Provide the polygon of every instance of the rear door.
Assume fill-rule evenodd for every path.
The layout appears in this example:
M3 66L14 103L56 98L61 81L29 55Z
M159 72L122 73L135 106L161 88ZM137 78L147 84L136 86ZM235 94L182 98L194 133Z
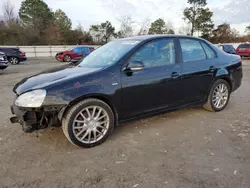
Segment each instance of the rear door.
M180 41L182 64L181 63L182 71L182 82L181 82L184 95L183 94L182 104L187 104L197 102L204 100L211 86L217 68L218 60L216 53L208 44L203 41L198 39L184 38L180 38L179 41Z

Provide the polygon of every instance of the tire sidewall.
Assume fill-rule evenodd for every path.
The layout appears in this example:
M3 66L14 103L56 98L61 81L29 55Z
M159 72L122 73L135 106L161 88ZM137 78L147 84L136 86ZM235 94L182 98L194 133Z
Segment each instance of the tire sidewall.
M104 142L107 138L112 132L114 127L114 115L110 107L104 103L96 101L91 101L89 102L83 103L83 104L76 108L70 116L67 122L68 122L68 133L69 137L73 143L74 144L81 147L88 148L93 147L99 145ZM103 108L107 113L109 117L110 121L110 124L108 130L103 138L98 141L99 142L89 144L83 143L78 140L75 136L73 132L73 122L76 116L80 111L89 106L99 106Z
M228 104L230 99L231 89L231 88L227 81L220 79L221 80L217 80L213 85L210 92L211 92L209 98L210 96L209 101L210 99L210 104L212 108L215 112L219 112L223 110L227 107ZM222 108L218 108L214 106L213 101L213 95L215 88L220 84L225 84L228 90L228 98L226 103Z

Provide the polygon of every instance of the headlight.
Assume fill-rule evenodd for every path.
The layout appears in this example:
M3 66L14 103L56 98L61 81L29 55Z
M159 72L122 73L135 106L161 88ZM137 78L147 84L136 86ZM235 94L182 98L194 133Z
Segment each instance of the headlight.
M31 91L23 94L18 97L15 102L15 105L21 107L33 107L31 108L41 107L42 104L46 96L46 90L33 90L35 91Z

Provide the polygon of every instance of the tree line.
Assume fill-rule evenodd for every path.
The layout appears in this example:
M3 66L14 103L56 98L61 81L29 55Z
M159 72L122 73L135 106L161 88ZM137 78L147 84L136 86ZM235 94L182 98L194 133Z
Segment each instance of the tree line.
M17 16L15 13L14 6L9 1L5 1L1 11L4 13L4 19L0 20L0 45L32 45L75 44L104 44L115 38L122 38L136 35L155 34L175 34L172 23L160 18L151 23L148 19L136 24L130 16L124 16L119 19L120 27L118 32L109 20L99 24L90 26L89 30L84 30L80 23L76 28L73 29L71 20L63 10L59 9L54 12L52 10L43 0L23 0ZM236 29L232 29L228 23L223 23L216 28L212 19L213 13L207 6L207 0L188 0L189 6L184 9L183 14L183 18L186 24L179 29L178 33L188 35L197 35L214 43L239 42L250 41L250 24L246 29L246 34L242 37ZM135 25L139 26L138 30L135 30Z

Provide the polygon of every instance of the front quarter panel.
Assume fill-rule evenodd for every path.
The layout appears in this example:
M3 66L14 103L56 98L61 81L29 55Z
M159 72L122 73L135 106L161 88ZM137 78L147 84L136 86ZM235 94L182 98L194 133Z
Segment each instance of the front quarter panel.
M47 91L47 95L45 100L42 106L61 105L68 105L75 101L81 100L82 98L97 97L105 98L107 100L115 106L119 106L120 100L120 88L121 90L120 81L120 72L116 71L118 67L113 67L113 68L100 71L90 75L82 76L54 85L45 88Z

